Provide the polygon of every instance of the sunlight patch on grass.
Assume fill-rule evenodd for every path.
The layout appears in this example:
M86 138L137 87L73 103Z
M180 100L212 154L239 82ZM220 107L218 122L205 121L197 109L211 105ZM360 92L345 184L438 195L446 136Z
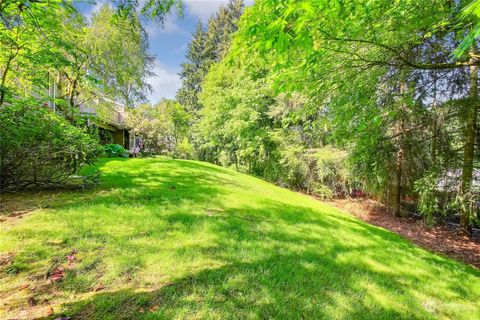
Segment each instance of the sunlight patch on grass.
M480 318L480 273L472 268L416 247L402 238L385 230L369 225L310 198L233 171L202 162L161 159L137 159L103 160L96 166L102 173L102 182L97 188L80 192L49 192L8 196L5 200L42 207L19 219L0 223L0 255L13 254L12 261L0 267L0 295L5 303L0 308L0 317L14 317L19 314L43 312L45 305L54 304L55 317L62 314L73 315L78 319L236 318L241 319L277 318L338 319L421 319L450 318L471 320ZM66 257L75 249L75 260L60 282L50 284L48 273L60 266L67 266ZM36 289L17 290L25 283Z

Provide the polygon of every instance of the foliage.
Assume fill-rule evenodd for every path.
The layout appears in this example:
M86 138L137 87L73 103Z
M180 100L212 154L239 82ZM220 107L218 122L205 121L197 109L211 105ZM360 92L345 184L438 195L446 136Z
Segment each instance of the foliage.
M348 153L343 150L337 149L331 146L327 146L316 151L314 155L315 162L315 171L319 182L323 185L327 186L335 197L349 195L352 188L353 179L349 170L347 161Z
M455 210L455 212L468 212L468 221L470 225L480 224L480 190L471 189L468 193L462 194L457 194L453 202L449 203L449 210Z
M201 91L201 84L205 75L208 71L210 58L209 53L206 49L206 32L202 29L204 28L200 20L197 24L196 29L189 44L186 55L186 60L182 65L182 70L180 74L182 81L182 86L177 92L176 98L179 103L183 105L186 110L193 114L197 112L201 109L198 99L198 95Z
M26 102L0 107L0 185L3 190L10 189L17 189L31 187L48 187L62 185L84 165L93 163L100 153L99 145L96 141L83 131L71 125L62 117L54 113L51 109L37 105L33 102Z
M203 162L155 158L103 159L91 170L100 169L103 178L97 188L80 192L5 195L1 200L7 208L42 207L10 223L2 223L0 230L0 257L13 256L10 264L0 266L0 294L3 298L0 318L19 318L27 310L36 317L42 318L51 303L55 314L50 318L69 317L76 319L170 319L175 318L258 319L432 319L445 318L464 320L477 319L480 312L480 274L478 270L416 246L404 238L340 212L336 209L309 197L278 187L250 176ZM63 279L45 287L45 277L52 268L52 261L66 269ZM19 284L29 284L37 289L34 296L39 302L48 299L48 305L28 306L31 290L18 290ZM71 255L73 247L77 253L69 268L66 256ZM153 286L155 290L137 290ZM159 282L169 284L158 287Z
M212 64L219 61L224 57L228 50L232 35L237 29L237 24L243 11L244 4L244 0L230 0L226 6L221 5L216 14L209 19L207 29L205 31L201 21L198 22L187 51L186 60L182 65L182 70L180 74L182 81L182 86L177 93L176 98L192 116L190 121L195 124L198 119L198 113L202 106L199 100L199 95L202 90L202 82Z
M181 141L181 142L177 144L174 154L177 157L184 159L192 159L194 155L194 151L193 146L189 141L187 137L184 137Z
M418 205L419 212L424 216L427 223L430 227L434 224L436 215L440 214L445 213L445 208L442 208L439 197L438 183L438 179L439 173L435 170L433 170L415 182L415 191L419 194Z
M69 35L73 36L71 32L71 27L78 24L80 17L69 5L65 5L63 1L55 0L45 4L39 1L25 1L13 0L0 3L0 12L1 19L0 28L0 41L2 49L0 53L0 106L6 101L12 100L17 96L23 97L27 92L45 97L45 93L37 88L48 86L50 70L66 66L69 62L66 56L74 42L72 38L68 39L64 36Z
M418 192L414 186L435 165L443 172L462 170L462 184L456 189L457 194L467 195L472 186L473 169L478 163L475 129L478 121L478 54L475 49L460 59L454 59L452 53L463 39L471 23L458 24L456 18L469 1L418 0L406 2L379 1L372 3L359 0L351 2L264 0L246 10L225 57L210 69L202 85L202 102L205 108L196 130L201 154L209 153L208 161L246 165L249 172L298 188L312 190L317 187L307 181L315 181L314 161L308 157L311 150L330 145L335 149L348 150L348 168L338 177L325 179L332 181L340 178L340 185L352 185L378 197L397 215L404 214L406 200L415 198ZM242 102L269 90L270 101L264 100L260 107L251 102L252 110L246 111L251 127L229 132L229 128L240 129L245 122L236 114L242 110ZM261 165L260 170L251 167L245 156L250 153ZM463 212L461 221L462 229L470 224L467 212ZM248 149L245 145L251 143L255 147ZM249 88L248 81L256 84ZM219 129L210 134L212 128Z
M269 162L269 156L274 143L268 133L268 129L271 122L267 114L268 106L274 101L268 86L263 79L255 79L242 70L234 70L225 64L214 65L205 80L201 97L201 102L204 107L201 119L196 128L198 135L202 138L203 144L200 149L218 148L223 152L223 157L228 164L243 165L247 167L248 172L263 176L268 172Z
M90 70L92 75L100 81L102 94L119 99L127 106L132 108L136 103L146 100L146 95L151 89L145 78L154 75L150 72L154 59L148 52L148 43L147 35L140 23L139 17L131 16L127 18L115 15L115 11L109 5L105 5L93 14L91 25L88 29L86 39L89 51L93 56L93 63Z
M126 123L133 128L134 133L141 138L144 144L144 151L156 154L171 154L175 152L177 146L186 136L188 125L188 115L184 110L182 106L174 101L170 100L164 100L155 105L144 104L130 111L127 116Z
M459 23L463 28L468 30L468 33L462 41L455 50L454 54L456 58L462 58L468 50L472 49L472 47L475 47L477 38L480 36L480 1L476 0L473 0L463 8L460 13L458 17Z
M120 145L116 144L107 144L103 146L104 150L106 156L110 158L114 157L118 157L127 158L129 157L128 151L124 149L124 147Z

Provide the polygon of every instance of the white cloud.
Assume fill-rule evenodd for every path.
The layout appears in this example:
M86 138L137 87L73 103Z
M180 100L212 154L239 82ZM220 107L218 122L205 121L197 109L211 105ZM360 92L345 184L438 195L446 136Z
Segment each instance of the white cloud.
M204 22L205 22L216 12L220 5L228 3L228 0L186 0L185 3L188 13L199 18Z
M165 20L163 24L151 21L146 24L145 29L148 34L149 39L153 39L163 34L170 34L174 33L176 34L183 33L187 32L181 28L178 24L178 17L175 15L169 15Z
M151 103L155 103L159 101L163 98L174 98L177 90L180 88L182 82L179 75L174 71L170 70L163 64L157 60L153 69L153 71L156 75L149 78L147 81L153 88L153 92L150 94L149 99Z
M230 1L228 0L185 0L186 11L191 15L197 17L202 20L205 24L211 16L215 13L222 4L225 5ZM254 0L245 0L245 6L249 6L253 4Z

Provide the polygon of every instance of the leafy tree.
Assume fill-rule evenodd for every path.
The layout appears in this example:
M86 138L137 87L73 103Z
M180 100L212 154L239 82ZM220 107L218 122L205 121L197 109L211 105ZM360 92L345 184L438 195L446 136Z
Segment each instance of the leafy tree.
M221 6L216 14L209 19L208 26L208 30L204 31L203 27L200 21L198 22L192 39L189 45L186 56L186 61L182 66L182 70L180 74L182 80L182 86L177 93L177 100L184 105L186 109L193 113L197 113L201 108L198 96L202 89L202 82L210 67L214 63L219 61L226 53L230 44L231 36L237 29L237 24L242 13L244 5L243 0L232 0L225 6ZM192 121L196 121L195 116Z
M157 154L171 154L175 152L177 145L181 143L186 134L188 126L188 116L181 105L171 100L164 100L155 105L143 104L129 111L126 121L127 124L132 127L136 135L142 138L145 150Z
M38 88L44 87L48 82L48 73L60 65L64 65L65 61L62 50L66 47L63 36L71 24L65 24L63 19L78 21L78 16L72 8L60 1L52 1L48 3L44 3L37 1L18 0L14 1L3 1L0 5L0 15L1 19L0 30L0 41L2 48L0 52L0 107L8 99L18 96L24 96L26 92L33 92Z
M212 147L220 147L219 153L215 156L216 160L226 165L233 163L238 167L242 165L246 166L247 171L263 176L268 165L269 155L272 142L268 132L271 122L267 115L269 105L274 101L265 79L254 79L240 69L231 68L227 65L221 63L213 66L204 83L204 90L201 96L201 101L204 106L201 121L198 126L198 130L204 141L203 148L208 150Z
M478 94L477 83L479 62L473 49L462 59L454 59L451 54L464 36L465 30L459 30L455 19L467 2L434 1L392 2L365 3L361 0L342 3L327 1L265 1L258 2L243 18L238 36L232 50L238 60L257 53L263 56L263 65L270 69L278 91L300 91L324 106L335 128L334 135L340 143L353 145L353 161L360 165L368 165L370 170L364 170L366 182L381 178L378 190L389 190L388 181L394 181L394 192L389 193L394 211L399 213L402 193L412 188L412 183L430 163L422 161L424 152L417 152L419 143L426 141L431 144L429 122L424 120L435 116L433 103L434 87L444 89L437 97L437 105L459 96L465 97L464 110L455 117L463 117L466 128L459 127L455 130L462 134L462 181L459 193L464 195L471 193L475 148L475 131L478 108ZM468 228L471 212L463 212L461 222L463 229ZM372 150L377 150L377 159L371 157ZM370 180L368 172L374 173Z
M154 58L147 53L148 45L147 36L140 24L139 18L135 16L127 18L116 16L114 10L105 4L92 18L92 24L88 31L87 38L89 49L94 55L93 64L91 70L93 75L101 81L101 91L108 95L119 99L128 106L132 106L136 103L146 99L146 93L150 90L150 86L146 83L146 78L152 74L150 71Z

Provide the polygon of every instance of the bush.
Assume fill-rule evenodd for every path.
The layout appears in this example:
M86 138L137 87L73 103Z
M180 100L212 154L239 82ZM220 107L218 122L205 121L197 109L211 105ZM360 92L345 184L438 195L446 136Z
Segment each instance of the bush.
M187 159L192 159L194 150L192 145L186 137L177 145L175 152L175 155L180 158Z
M123 147L117 144L106 144L108 145L104 145L104 151L107 157L119 157L128 158L129 154L128 153Z
M317 150L313 156L315 163L315 178L320 184L324 186L323 190L329 189L332 194L330 197L336 196L337 197L341 197L349 194L350 192L352 180L347 164L347 152L343 150L335 148L331 146L327 146Z
M0 190L11 189L19 189L29 187L52 186L64 185L70 177L76 173L80 167L86 164L92 164L101 153L101 149L97 141L79 128L72 126L69 122L46 107L35 105L35 103L20 103L0 107Z
M436 215L442 215L446 213L442 208L438 194L437 190L438 184L438 173L434 170L430 171L424 177L420 179L415 182L415 190L418 194L418 204L417 204L420 215L421 214L428 226L432 226L434 224Z
M335 195L331 188L329 186L319 183L313 183L311 187L311 193L316 196L322 199L323 200L329 200L333 199Z

